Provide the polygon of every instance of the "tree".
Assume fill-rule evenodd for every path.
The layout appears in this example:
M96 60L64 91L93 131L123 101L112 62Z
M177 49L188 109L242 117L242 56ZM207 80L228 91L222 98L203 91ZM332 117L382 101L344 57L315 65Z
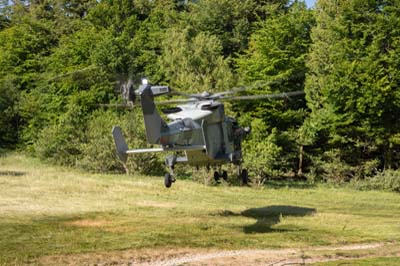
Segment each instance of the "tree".
M166 34L166 38L163 44L164 49L163 54L160 60L161 70L164 72L168 82L171 86L183 91L196 92L225 90L230 88L232 84L232 74L229 68L228 61L222 57L222 47L220 41L216 36L206 33L200 33L195 36L191 36L189 30L171 29Z
M248 44L248 39L254 29L255 22L265 19L268 15L268 10L271 5L275 5L278 9L284 9L287 5L289 1L285 0L243 0L239 1L219 0L204 0L200 1L193 1L189 4L188 11L184 18L184 22L191 26L194 31L199 32L207 32L219 38L223 48L223 53L225 57L232 56L236 56L235 53L239 53L245 50Z
M319 0L316 9L316 15L317 25L312 33L313 43L307 65L310 69L306 84L306 89L308 105L311 110L309 125L313 125L315 145L326 147L327 151L337 149L341 152L337 155L343 163L353 166L361 164L377 158L381 161L381 167L399 167L395 155L399 149L400 124L396 115L400 110L399 78L400 64L399 56L400 48L399 44L400 38L400 5L399 1L380 0L363 1L359 0L337 1Z
M11 147L17 143L18 137L18 122L17 103L19 94L18 90L13 82L11 78L4 78L0 80L0 114L1 112L0 121L0 148Z
M310 32L314 22L313 12L307 9L304 3L294 3L286 9L271 7L269 17L258 24L258 29L250 36L249 48L237 61L238 68L237 72L241 74L242 82L254 88L253 93L264 94L303 90L306 72L305 61L311 41ZM299 147L297 142L298 134L297 130L302 124L307 114L304 98L299 97L291 99L269 101L261 100L256 102L238 103L235 107L237 113L241 114L242 123L255 123L255 118L259 118L263 124L263 140L273 142L264 144L265 150L274 145L278 147L279 153L275 153L276 159L286 157L279 164L275 164L275 168L279 168L284 172L298 170L297 156ZM251 144L247 147L261 146L258 143L260 138L249 139ZM261 165L271 165L271 162L262 162ZM273 132L274 137L268 137ZM270 151L264 150L265 155Z

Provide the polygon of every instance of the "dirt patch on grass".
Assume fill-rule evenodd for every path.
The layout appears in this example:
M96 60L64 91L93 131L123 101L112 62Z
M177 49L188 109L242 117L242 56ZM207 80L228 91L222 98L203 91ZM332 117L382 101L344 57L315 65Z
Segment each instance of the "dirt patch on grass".
M99 220L81 219L83 220L78 220L67 222L67 225L79 227L102 227L110 224L110 222L105 220Z
M293 265L299 264L302 265L311 263L379 257L390 257L400 255L400 245L393 243L384 244L382 243L363 244L338 246L313 247L302 249L252 249L228 251L224 251L212 249L192 249L188 248L170 249L163 248L106 252L102 253L46 257L39 260L39 265L113 265L164 266L187 265L195 266L206 265L218 265L222 266L233 265L270 265L279 266L292 264Z
M167 202L149 201L140 201L135 204L142 207L148 207L165 208L172 208L177 206L177 205L171 202Z

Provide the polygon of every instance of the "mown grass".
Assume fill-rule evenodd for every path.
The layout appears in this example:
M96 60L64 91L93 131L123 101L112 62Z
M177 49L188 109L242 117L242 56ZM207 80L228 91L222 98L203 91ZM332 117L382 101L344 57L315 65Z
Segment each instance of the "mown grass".
M358 191L347 188L336 188L325 185L298 188L270 186L260 189L231 186L206 186L187 180L178 180L171 189L164 189L162 177L154 177L115 175L96 175L69 169L41 164L36 160L17 153L9 153L0 157L0 264L20 264L33 262L43 256L144 248L175 248L184 247L230 249L253 248L276 248L291 247L302 248L310 246L373 242L390 242L400 240L400 194L375 191Z

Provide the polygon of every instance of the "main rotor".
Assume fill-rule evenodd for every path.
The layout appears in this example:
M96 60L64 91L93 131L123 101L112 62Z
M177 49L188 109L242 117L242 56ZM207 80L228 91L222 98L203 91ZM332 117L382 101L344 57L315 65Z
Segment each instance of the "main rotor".
M155 102L156 105L166 105L179 104L194 103L204 101L244 101L249 100L272 99L282 99L296 96L303 95L305 91L295 91L267 94L245 95L242 94L249 93L250 89L256 86L251 87L247 86L235 87L230 90L221 92L211 93L206 91L201 93L197 93L191 94L177 91L172 89L168 86L158 86L150 85L147 79L142 79L142 86L139 86L139 89L135 90L133 88L133 84L131 81L128 88L124 87L123 90L122 97L124 100L125 104L116 104L110 106L132 108L138 105L136 99L139 98L141 92L140 87L145 86L150 86L154 96L162 95L177 96L182 98ZM259 83L256 87L262 87L263 83ZM266 83L264 85L268 86L270 84ZM104 105L109 106L111 105Z

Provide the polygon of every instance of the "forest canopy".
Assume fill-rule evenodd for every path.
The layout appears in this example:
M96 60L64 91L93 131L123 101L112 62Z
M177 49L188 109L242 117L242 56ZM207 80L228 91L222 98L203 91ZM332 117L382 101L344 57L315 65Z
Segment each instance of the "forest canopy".
M111 127L115 124L123 125L130 147L146 146L140 110L128 111L102 108L99 104L120 102L120 89L128 83L147 76L153 84L167 84L182 92L223 91L236 86L249 86L254 94L286 92L304 90L306 96L284 100L233 103L226 108L245 125L251 125L253 134L244 142L245 162L252 175L261 178L295 177L342 181L353 179L383 179L400 184L398 175L400 151L400 123L398 114L400 110L400 2L396 0L319 0L313 9L308 9L304 1L274 0L200 0L196 1L162 0L74 0L8 1L0 0L0 148L26 150L43 159L59 164L83 168L92 171L110 172L131 170L148 173L160 169L161 163L156 155L135 156L125 167L117 160L110 134Z

